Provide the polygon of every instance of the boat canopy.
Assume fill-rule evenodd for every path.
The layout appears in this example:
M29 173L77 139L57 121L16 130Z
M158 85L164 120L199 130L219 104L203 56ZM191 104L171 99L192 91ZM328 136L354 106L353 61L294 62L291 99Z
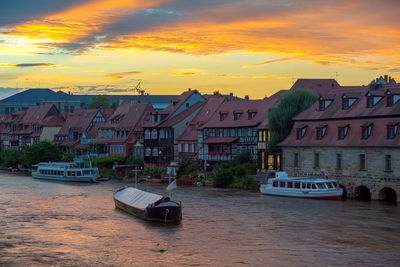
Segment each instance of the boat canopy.
M152 204L162 199L164 197L163 196L152 193L142 191L135 188L129 187L119 191L114 194L114 197L118 200L126 204L140 209L144 209L150 204Z

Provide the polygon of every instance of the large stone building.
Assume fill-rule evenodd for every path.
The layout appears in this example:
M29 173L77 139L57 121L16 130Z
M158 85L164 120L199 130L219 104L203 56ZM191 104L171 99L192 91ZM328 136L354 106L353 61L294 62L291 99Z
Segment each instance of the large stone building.
M389 79L387 83L373 83L369 86L353 87L342 87L334 91L320 94L319 100L308 109L294 118L294 125L290 134L280 145L282 149L282 168L290 174L321 174L326 171L331 177L336 178L345 189L347 196L357 198L370 199L384 199L394 201L399 200L400 188L400 167L396 164L400 159L400 135L398 131L400 120L400 86Z

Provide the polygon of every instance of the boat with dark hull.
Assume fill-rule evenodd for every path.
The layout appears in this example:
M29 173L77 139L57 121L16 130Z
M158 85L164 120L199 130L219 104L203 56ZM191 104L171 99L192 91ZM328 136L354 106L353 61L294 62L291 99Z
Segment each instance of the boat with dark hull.
M114 201L116 207L128 213L148 221L153 221L167 223L176 223L181 221L182 217L182 209L181 204L170 200L170 197L164 197L160 195L143 191L132 187L125 187L118 190L114 193Z

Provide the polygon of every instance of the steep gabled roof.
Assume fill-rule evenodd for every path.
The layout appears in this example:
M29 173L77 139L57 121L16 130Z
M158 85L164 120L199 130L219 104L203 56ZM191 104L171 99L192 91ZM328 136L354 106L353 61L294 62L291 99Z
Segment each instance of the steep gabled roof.
M62 117L60 113L56 109L54 104L47 104L45 105L35 106L31 107L27 110L22 118L19 122L20 124L29 125L35 124L37 125L41 125L46 117L52 115L57 115L55 114L51 114L51 112L52 108L54 112L57 112L60 117Z
M244 100L228 101L223 103L213 115L210 120L198 129L209 128L226 128L249 127L254 127L260 125L266 118L268 114L269 109L273 107L276 103L277 99L267 99L260 100ZM242 115L238 119L234 120L234 112L240 113L241 111ZM254 112L255 114L253 118L249 119L248 116L248 112ZM221 120L219 115L224 112L226 115L225 119Z
M171 127L175 125L183 120L192 114L200 109L205 103L206 102L197 102L197 103L181 112L177 115L162 122L157 126L160 127Z
M189 122L185 130L177 139L179 141L185 141L183 140L189 141L189 140L193 141L197 141L197 129L208 121L218 109L223 102L226 101L225 97L219 96L208 96L207 101L204 105L199 112L191 122Z
M99 109L77 109L79 110L75 110L73 115L69 116L58 133L57 135L68 135L69 131L71 128L81 133L87 130L90 124L93 120L95 116L99 111L100 113Z
M129 129L133 129L141 119L146 109L150 108L151 104L147 103L142 103L135 101L128 102L122 102L109 119L109 121L103 127L108 127Z
M339 85L335 79L297 79L297 80L293 85L290 90L294 90L300 88L304 88L308 89L317 94L317 93L322 92L326 92L332 90L340 89L341 86Z

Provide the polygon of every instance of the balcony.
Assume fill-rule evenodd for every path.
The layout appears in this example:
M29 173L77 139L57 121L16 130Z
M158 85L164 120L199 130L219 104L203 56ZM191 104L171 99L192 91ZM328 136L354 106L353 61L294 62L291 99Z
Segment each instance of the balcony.
M231 154L227 152L208 152L205 159L207 160L214 161L227 161L232 159Z

